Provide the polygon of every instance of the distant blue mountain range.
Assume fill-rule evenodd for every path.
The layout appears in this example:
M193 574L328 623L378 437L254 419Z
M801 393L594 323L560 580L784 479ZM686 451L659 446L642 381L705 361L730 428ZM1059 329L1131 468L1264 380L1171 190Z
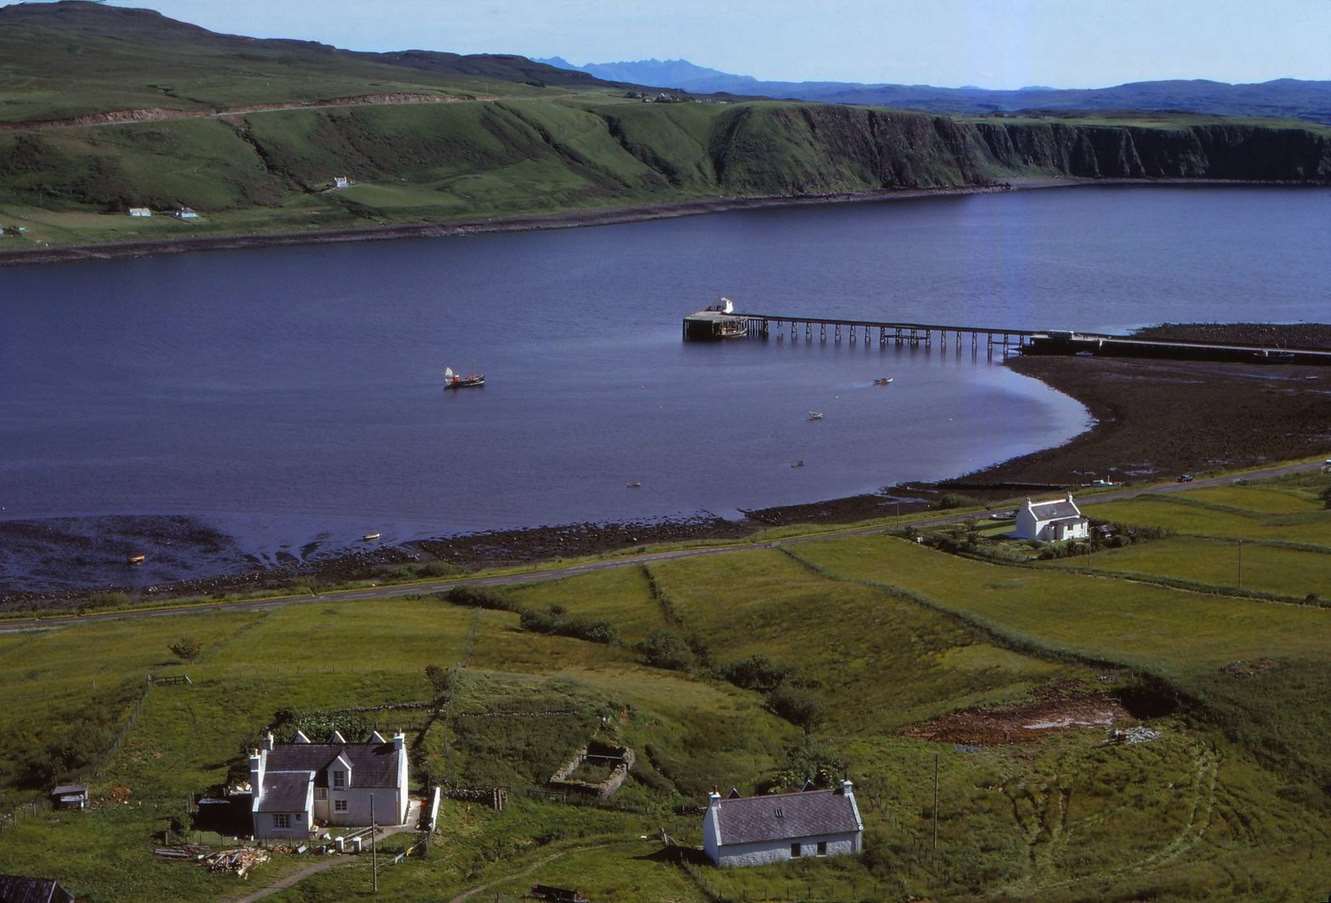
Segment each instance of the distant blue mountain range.
M977 114L1026 111L1073 112L1157 111L1202 113L1211 115L1295 118L1331 125L1331 82L1283 79L1253 84L1235 84L1206 80L1145 81L1094 89L1058 89L1034 86L1013 90L989 90L976 87L948 88L920 85L766 81L696 65L686 60L645 60L574 65L559 56L537 61L565 69L585 72L603 80L676 89L696 94L722 93L880 106L940 112Z

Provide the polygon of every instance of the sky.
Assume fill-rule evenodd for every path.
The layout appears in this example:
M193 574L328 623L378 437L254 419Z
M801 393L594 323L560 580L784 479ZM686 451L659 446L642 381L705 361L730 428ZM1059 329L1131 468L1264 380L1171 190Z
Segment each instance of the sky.
M1331 0L844 0L480 0L112 0L115 6L144 6L219 31L255 36L310 39L358 50L428 49L461 52L512 52L534 57L562 56L576 63L682 57L700 65L770 80L825 80L1013 88L1025 86L1096 87L1150 79L1199 78L1244 83L1278 78L1331 79Z

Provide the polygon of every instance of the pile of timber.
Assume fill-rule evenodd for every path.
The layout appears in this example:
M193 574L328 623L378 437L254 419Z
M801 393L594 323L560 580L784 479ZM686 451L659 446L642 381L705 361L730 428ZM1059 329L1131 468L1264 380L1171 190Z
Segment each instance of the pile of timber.
M265 850L253 848L240 848L215 852L204 846L187 844L181 845L155 848L154 853L157 857L170 860L200 862L213 872L234 872L243 879L254 866L269 860L269 853Z
M217 872L233 871L241 878L246 877L248 871L257 865L268 861L270 857L265 850L253 848L241 848L213 853L203 859L210 871Z
M160 858L176 860L187 860L196 861L201 860L211 852L209 848L197 845L177 845L179 846L159 847L154 849L154 854Z

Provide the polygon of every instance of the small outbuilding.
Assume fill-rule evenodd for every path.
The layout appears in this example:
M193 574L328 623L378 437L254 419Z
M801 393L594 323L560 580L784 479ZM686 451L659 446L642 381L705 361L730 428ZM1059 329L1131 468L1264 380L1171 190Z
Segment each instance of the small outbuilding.
M88 787L84 785L58 785L51 790L49 796L55 808L60 809L86 809L89 801Z
M1089 520L1083 516L1070 491L1065 498L1036 502L1028 498L1023 506L1017 512L1014 538L1047 542L1056 542L1089 538Z
M190 207L181 207L173 213L174 217L181 220L194 220L199 218L199 214Z
M0 903L75 903L75 897L67 891L56 880L13 875L0 874Z
M724 799L716 792L710 793L708 807L703 821L704 851L714 864L724 867L761 865L801 858L860 854L863 848L863 824L850 781L845 779L834 789L745 797L734 795Z
M152 209L145 207L133 207L128 209L128 214L130 217L141 218L147 218L152 216Z

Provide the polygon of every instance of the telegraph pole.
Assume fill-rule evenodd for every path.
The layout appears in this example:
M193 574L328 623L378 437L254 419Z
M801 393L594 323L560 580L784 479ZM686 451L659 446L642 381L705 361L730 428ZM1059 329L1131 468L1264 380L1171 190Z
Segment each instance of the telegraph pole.
M376 841L377 827L375 823L374 812L374 795L371 791L370 809L371 819L371 840L372 862L372 887L373 893L377 894L377 846Z
M939 794L939 754L935 753L934 784L933 825L933 836L932 843L934 855L937 851L938 841L938 816Z
M1238 552L1237 560L1238 574L1238 589L1242 591L1242 558L1243 540L1239 539L1237 544Z

